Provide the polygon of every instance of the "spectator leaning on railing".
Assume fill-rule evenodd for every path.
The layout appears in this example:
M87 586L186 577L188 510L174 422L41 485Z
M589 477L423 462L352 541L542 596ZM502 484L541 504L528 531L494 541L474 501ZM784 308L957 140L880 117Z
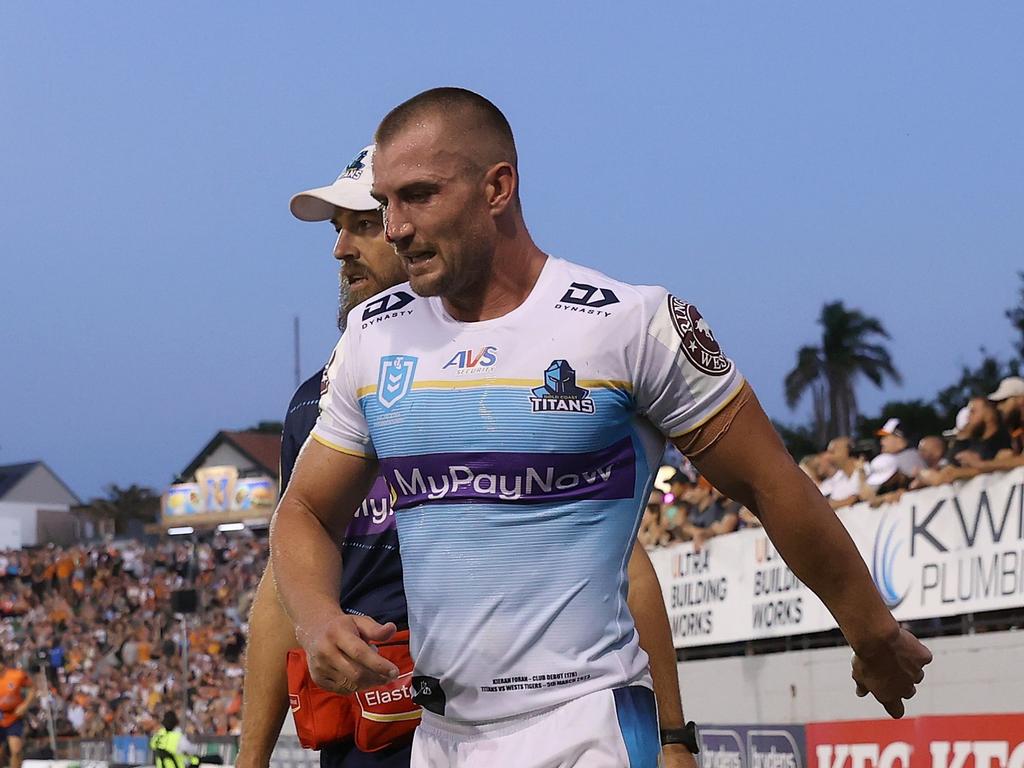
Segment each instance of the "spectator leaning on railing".
M975 407L978 398L971 401L971 428L957 437L962 437L965 442L954 447L960 467L948 467L938 472L929 473L927 480L931 486L969 478L983 473L1009 470L1024 465L1024 456L1021 451L1020 431L1024 409L1024 380L1018 377L1008 377L1001 382L999 388ZM992 431L992 410L998 412L1002 434ZM1009 444L995 452L993 458L983 459L983 455L992 453L992 447L1004 443Z
M993 460L1002 451L1007 450L1012 446L1009 432L1004 428L1000 414L995 404L986 397L979 396L971 399L968 404L969 416L966 427L957 434L956 441L951 449L952 463L958 466L979 467L981 463Z
M860 499L875 505L898 500L903 491L909 488L912 481L925 465L916 449L910 447L908 438L902 427L899 419L893 418L886 421L877 434L880 439L881 453L871 461L860 489Z
M1016 377L1009 377L1002 380L996 391L989 395L989 399L994 402L1011 437L1011 453L1018 455L1024 454L1024 378Z
M716 536L733 532L738 529L740 505L726 498L703 478L699 478L698 482L687 494L688 513L682 527L685 536L693 542L694 550L699 552L707 541Z
M818 487L834 509L839 509L855 503L860 500L860 488L864 478L864 461L851 455L852 441L848 436L841 436L830 441L826 450L822 455L822 464L832 469L831 475Z

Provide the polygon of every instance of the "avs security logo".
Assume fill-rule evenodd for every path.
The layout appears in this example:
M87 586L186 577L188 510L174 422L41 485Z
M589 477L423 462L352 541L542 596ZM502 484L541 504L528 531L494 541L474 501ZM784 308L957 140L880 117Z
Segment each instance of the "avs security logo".
M477 374L492 371L497 361L497 354L498 348L494 346L486 346L478 350L461 350L453 355L449 361L443 366L443 370L455 367L457 375Z
M726 374L731 369L731 362L725 357L710 327L695 306L670 295L668 299L669 304L668 308L676 329L682 340L681 347L688 360L699 370L709 375L717 376Z
M894 507L882 516L876 531L872 552L871 569L872 577L881 596L888 607L893 609L901 605L909 593L910 585L900 591L896 584L895 566L905 542L899 532L902 527L899 513L905 511Z
M573 282L554 308L566 311L609 317L612 313L603 309L620 301L612 290L581 283Z
M411 314L413 310L403 309L415 300L415 296L407 292L399 290L368 302L365 307L362 314L363 328L383 321L390 318Z
M418 359L408 355L388 355L380 358L380 366L378 379L377 396L378 401L383 408L389 409L398 403L408 394L411 389Z
M594 402L587 389L577 386L575 371L566 360L554 360L544 373L544 382L542 386L532 389L531 404L532 412L567 412L593 414L596 410Z
M359 179L366 168L365 160L368 154L368 150L364 149L356 156L337 178L336 182L346 178L355 179Z

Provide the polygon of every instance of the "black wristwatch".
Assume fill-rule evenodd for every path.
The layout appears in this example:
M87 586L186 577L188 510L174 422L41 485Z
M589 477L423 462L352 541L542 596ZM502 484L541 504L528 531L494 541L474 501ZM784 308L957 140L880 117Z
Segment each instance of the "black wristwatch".
M695 755L700 752L697 737L696 725L693 721L689 721L683 728L667 729L660 729L660 739L662 745L675 744L680 744L686 747L689 752Z

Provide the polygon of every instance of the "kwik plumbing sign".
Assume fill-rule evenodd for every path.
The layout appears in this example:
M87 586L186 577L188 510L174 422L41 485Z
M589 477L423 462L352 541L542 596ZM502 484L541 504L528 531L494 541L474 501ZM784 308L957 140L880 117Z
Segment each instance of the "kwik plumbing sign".
M839 514L869 568L878 591L900 621L1024 606L1024 468L1010 472L984 475L964 483L906 493L898 503L873 509L861 503ZM794 576L762 531L754 529L712 539L699 554L687 543L651 551L651 558L659 575L677 647L810 633L835 628L835 623L821 602Z

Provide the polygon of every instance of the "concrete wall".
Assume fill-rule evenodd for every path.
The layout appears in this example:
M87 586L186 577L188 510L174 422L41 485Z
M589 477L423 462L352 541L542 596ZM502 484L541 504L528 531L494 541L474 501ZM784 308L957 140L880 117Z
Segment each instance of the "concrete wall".
M17 523L20 530L20 542L17 547L41 544L54 543L66 546L74 543L77 539L78 528L75 520L67 507L46 504L2 501L0 505L0 517ZM12 523L5 523L3 529L9 532L12 528Z
M4 502L31 502L39 506L69 506L80 503L44 465L40 464L35 467L5 495Z
M13 549L20 549L22 545L21 524L21 520L19 516L5 516L3 512L4 503L0 503L0 550Z
M686 717L705 723L802 723L816 721L884 718L884 710L872 699L857 699L850 675L851 650L847 647L684 662L678 668ZM926 670L926 680L908 707L908 716L975 713L1024 712L1024 631L1007 631L925 640L936 658Z

